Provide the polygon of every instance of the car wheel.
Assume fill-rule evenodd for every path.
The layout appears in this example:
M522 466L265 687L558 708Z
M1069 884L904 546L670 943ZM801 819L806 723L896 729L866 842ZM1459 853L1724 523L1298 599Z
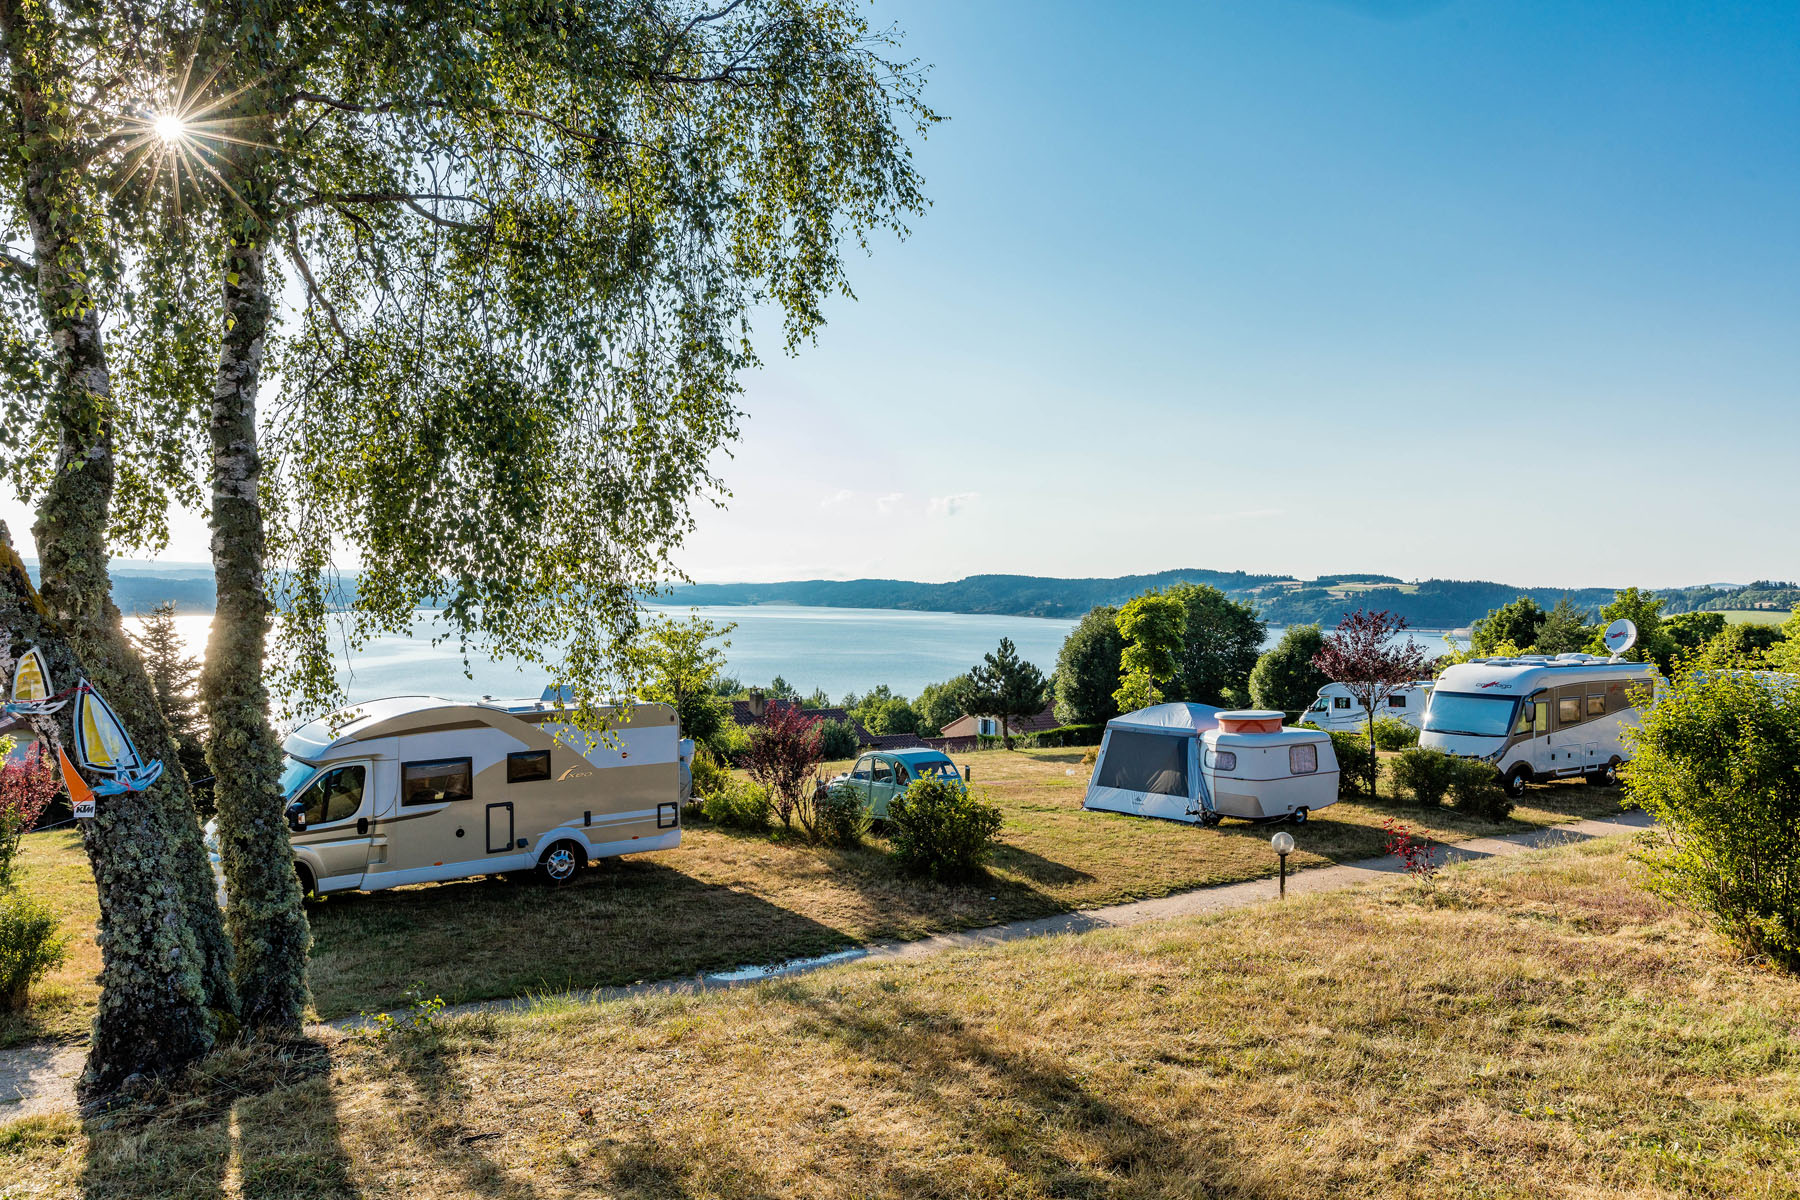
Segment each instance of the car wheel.
M1290 815L1291 822L1296 825L1303 825L1307 822L1309 815L1309 808L1302 806L1294 810Z
M1519 764L1510 770L1504 778L1504 786L1507 795L1515 800L1524 796L1528 785L1532 782L1533 774L1531 768L1524 764Z
M564 885L575 879L587 864L586 850L573 841L565 839L552 844L541 857L537 868L539 876L544 882L553 885Z

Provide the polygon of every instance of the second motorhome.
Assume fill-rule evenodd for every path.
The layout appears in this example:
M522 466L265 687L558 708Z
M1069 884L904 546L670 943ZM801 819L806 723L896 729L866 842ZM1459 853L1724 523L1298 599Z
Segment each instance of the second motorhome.
M598 741L569 723L569 709L557 699L457 702L427 695L370 701L298 729L284 743L291 838L302 885L309 892L369 890L503 872L535 871L551 883L567 882L592 859L676 847L680 840L680 749L675 712L664 704L621 704L603 711L610 735Z
M1584 654L1554 656L1491 659L1449 666L1437 677L1424 716L1420 745L1492 762L1515 797L1532 781L1581 775L1591 782L1606 782L1630 754L1624 732L1640 724L1641 709L1653 699L1656 677L1653 664L1609 660Z
M1301 714L1300 723L1313 725L1327 731L1359 731L1366 727L1367 714L1346 685L1333 682L1321 688L1312 707ZM1399 720L1416 728L1420 726L1433 685L1433 681L1421 680L1398 687L1378 704L1375 716Z

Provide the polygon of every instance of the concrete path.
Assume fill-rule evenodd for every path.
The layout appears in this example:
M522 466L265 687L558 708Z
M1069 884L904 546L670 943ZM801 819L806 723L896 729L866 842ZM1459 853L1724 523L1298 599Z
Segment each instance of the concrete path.
M725 989L855 961L899 961L1030 938L1136 925L1149 921L1226 911L1275 900L1280 884L1273 878L1203 888L1164 897L932 936L912 941L882 942L817 957L756 965L684 979L455 1005L443 1010L446 1016L480 1012L519 1012L544 1004L593 1003L651 995ZM0 1051L0 1121L73 1107L74 1085L82 1066L84 1047L41 1043ZM1444 864L1505 855L1645 829L1653 823L1640 811L1613 818L1589 820L1438 848ZM1288 893L1305 895L1398 878L1402 868L1391 856L1309 869L1289 876ZM328 1022L319 1028L342 1031L366 1025L372 1018L360 1016Z

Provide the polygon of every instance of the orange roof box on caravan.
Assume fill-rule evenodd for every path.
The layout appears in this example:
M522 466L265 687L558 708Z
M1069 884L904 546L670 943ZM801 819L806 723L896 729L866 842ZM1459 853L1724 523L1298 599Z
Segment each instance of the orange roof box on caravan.
M1231 710L1218 712L1216 718L1221 732L1239 734L1266 733L1279 733L1283 727L1284 714L1278 711L1264 710Z

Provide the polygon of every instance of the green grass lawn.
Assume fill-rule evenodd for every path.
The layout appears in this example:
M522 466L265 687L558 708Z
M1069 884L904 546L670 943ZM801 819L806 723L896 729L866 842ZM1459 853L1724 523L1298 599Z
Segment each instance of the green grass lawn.
M606 861L564 889L486 879L335 896L309 906L314 939L311 980L317 1016L327 1018L398 1007L415 988L453 1003L543 991L625 984L833 950L864 941L920 936L1271 875L1277 869L1267 828L1230 821L1215 830L1080 809L1088 775L1079 750L995 751L958 756L1005 815L1003 842L987 879L968 886L937 885L898 875L878 839L855 851L829 851L693 823L678 850ZM1298 830L1294 868L1382 854L1382 819L1394 814L1438 841L1453 842L1618 812L1619 791L1574 784L1535 787L1508 821L1497 823L1442 809L1426 813L1401 802L1339 802ZM26 887L41 891L66 914L66 926L83 941L29 1012L0 1024L0 1045L45 1036L79 1036L91 1018L94 902L84 858L72 833L30 835L22 859Z
M0 1126L0 1176L24 1195L174 1197L625 1197L1214 1197L1337 1200L1342 1197L1772 1198L1800 1195L1800 981L1735 958L1693 917L1643 893L1621 838L1452 868L1431 889L1403 883L1317 895L1225 914L891 963L863 963L736 991L440 1020L397 1034L330 1035L321 1045L280 1055L231 1050L176 1087L155 1112L113 1114L89 1130L65 1115Z

